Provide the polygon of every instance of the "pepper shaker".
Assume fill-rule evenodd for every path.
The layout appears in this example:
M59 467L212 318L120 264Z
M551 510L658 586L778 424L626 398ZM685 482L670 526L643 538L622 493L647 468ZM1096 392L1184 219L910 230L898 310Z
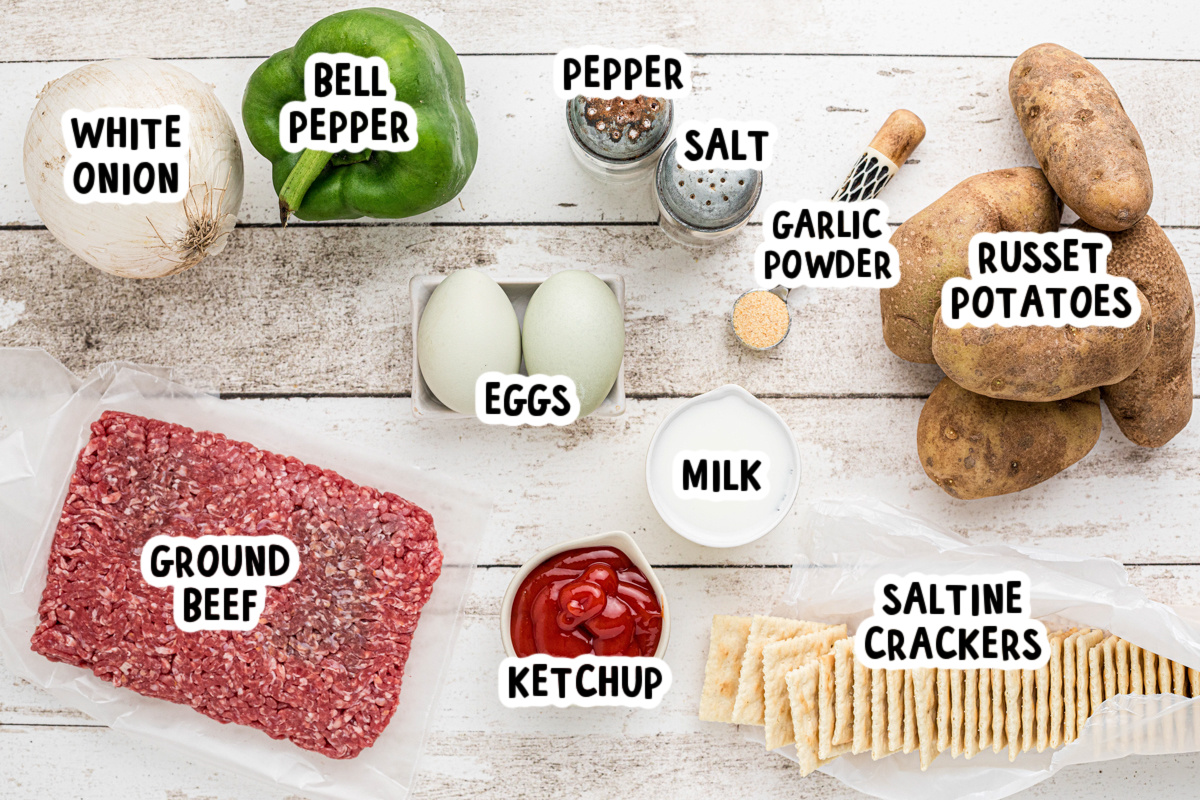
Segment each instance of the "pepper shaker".
M605 182L624 183L635 181L650 169L668 140L673 121L673 101L641 95L631 100L619 98L605 99L578 96L566 102L566 120L572 152L588 171Z

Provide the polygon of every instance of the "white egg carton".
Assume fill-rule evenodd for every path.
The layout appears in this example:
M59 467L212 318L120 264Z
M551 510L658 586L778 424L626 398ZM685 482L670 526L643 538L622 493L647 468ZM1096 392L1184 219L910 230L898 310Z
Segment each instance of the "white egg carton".
M464 419L472 416L453 411L439 401L429 388L420 372L417 355L418 326L426 305L434 289L445 279L446 275L416 275L410 281L412 323L411 338L412 360L412 408L414 417L421 419ZM530 298L548 276L540 278L494 278L512 303L521 325ZM603 402L588 416L599 417L617 417L625 414L626 402L622 361L615 384ZM595 274L614 292L624 319L625 305L625 289L623 276L608 274ZM523 359L520 370L525 374Z

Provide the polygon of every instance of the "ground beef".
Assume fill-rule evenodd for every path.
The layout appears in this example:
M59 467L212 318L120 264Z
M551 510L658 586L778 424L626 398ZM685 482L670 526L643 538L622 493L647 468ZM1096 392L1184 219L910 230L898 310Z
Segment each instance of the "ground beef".
M333 758L351 758L374 743L395 712L411 638L443 562L430 514L398 496L356 485L337 474L215 434L110 410L91 426L92 436L79 457L52 546L33 649L50 659L88 668L101 678L145 695L185 704L221 722L244 724ZM156 534L176 536L282 534L293 540L300 554L299 574L287 586L267 588L260 624L250 632L180 632L173 624L172 589L151 587L142 579L139 560L143 544Z

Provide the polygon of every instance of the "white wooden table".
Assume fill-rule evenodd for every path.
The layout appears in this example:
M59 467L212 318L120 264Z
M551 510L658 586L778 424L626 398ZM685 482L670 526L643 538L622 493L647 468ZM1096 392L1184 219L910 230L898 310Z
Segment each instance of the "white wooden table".
M791 425L804 459L803 499L868 494L920 512L979 541L1019 542L1120 559L1156 600L1200 605L1200 422L1156 453L1123 441L1109 418L1097 450L1069 472L1019 495L966 503L952 500L925 479L915 456L915 420L938 372L897 360L883 346L874 291L819 292L793 311L793 330L785 345L763 357L740 349L727 330L729 304L746 287L758 228L702 255L675 247L657 230L648 187L610 189L590 181L571 161L548 76L552 53L568 45L661 43L695 53L694 94L679 104L685 116L774 120L783 133L761 208L774 199L822 199L834 190L878 125L895 107L909 107L925 119L929 136L884 196L899 223L969 174L1035 162L1012 114L1006 90L1010 60L1031 44L1053 39L1093 58L1117 88L1147 147L1157 185L1153 211L1192 270L1200 270L1200 48L1194 41L1200 14L1192 0L1101 8L1096 3L1023 0L1001 4L826 2L545 3L541 0L415 0L401 7L436 27L463 55L471 108L481 132L479 166L459 201L410 222L278 227L266 162L248 147L243 222L220 257L176 278L137 283L106 277L71 256L42 228L23 187L19 147L36 90L83 61L133 55L172 59L212 84L235 119L249 71L314 21L346 4L319 0L134 3L91 0L0 0L0 86L0 345L42 345L78 372L110 359L216 368L228 399L488 488L497 501L455 656L461 671L446 684L414 793L420 797L614 797L626 786L642 796L849 797L855 793L822 774L802 781L789 763L744 741L735 729L695 721L710 615L764 610L781 595L795 543L794 518L754 545L723 552L694 547L664 527L648 501L642 476L645 450L656 424L683 399L732 381L768 400ZM468 266L499 275L539 275L577 267L624 274L628 297L625 371L630 411L618 420L586 420L566 430L493 430L474 423L417 423L410 414L409 277ZM676 685L658 712L505 711L494 696L499 600L516 567L533 552L561 539L607 529L631 530L660 572L674 611L670 654ZM17 800L67 797L276 800L287 793L164 755L98 725L0 668L0 796ZM1119 798L1193 795L1200 757L1180 755L1070 768L1027 794Z

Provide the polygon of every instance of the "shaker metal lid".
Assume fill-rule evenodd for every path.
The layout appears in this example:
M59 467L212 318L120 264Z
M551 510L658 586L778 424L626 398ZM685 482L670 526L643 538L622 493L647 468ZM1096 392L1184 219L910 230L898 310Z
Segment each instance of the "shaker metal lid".
M656 190L662 206L679 222L687 227L704 231L717 231L738 226L749 217L757 203L762 190L762 173L757 170L731 170L722 168L689 170L678 163L675 156L677 142L672 141L664 151L659 161L656 176Z
M568 127L575 142L588 153L602 160L617 163L635 161L653 152L661 143L671 128L672 116L672 104L670 100L641 96L628 100L619 98L603 99L579 96L567 102L566 110Z

